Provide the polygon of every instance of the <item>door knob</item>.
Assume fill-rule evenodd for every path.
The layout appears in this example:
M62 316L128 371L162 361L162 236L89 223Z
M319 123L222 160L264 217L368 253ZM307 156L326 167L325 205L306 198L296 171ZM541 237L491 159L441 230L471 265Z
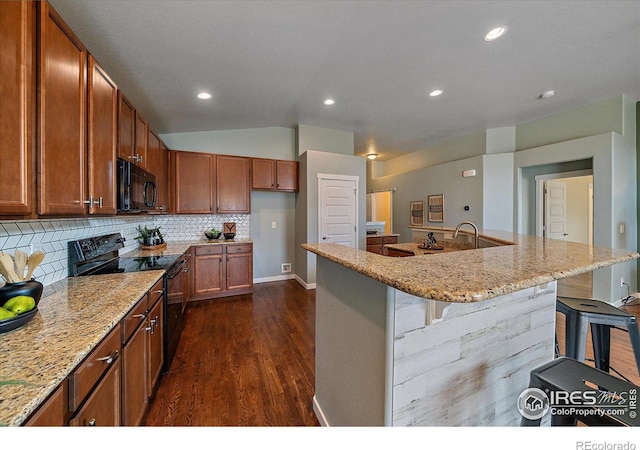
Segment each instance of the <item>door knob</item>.
M327 240L328 239L327 236L323 236L322 238L323 240Z

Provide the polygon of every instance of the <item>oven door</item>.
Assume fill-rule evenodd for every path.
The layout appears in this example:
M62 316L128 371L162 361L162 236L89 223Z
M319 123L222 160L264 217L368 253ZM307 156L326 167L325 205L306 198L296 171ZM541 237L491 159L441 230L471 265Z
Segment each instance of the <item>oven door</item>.
M166 300L165 310L166 318L165 322L166 326L165 343L165 372L168 370L174 357L183 327L183 299L186 294L183 288L182 275L186 262L186 258L182 255L167 271L165 276Z

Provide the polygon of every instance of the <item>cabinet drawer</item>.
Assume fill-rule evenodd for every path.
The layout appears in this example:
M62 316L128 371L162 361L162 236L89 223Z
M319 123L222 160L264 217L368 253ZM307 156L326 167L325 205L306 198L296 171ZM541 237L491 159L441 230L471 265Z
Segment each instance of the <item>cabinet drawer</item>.
M147 302L145 297L143 296L133 308L120 322L121 328L121 343L125 344L140 324L145 320L147 308Z
M148 309L151 309L157 302L159 300L163 297L164 293L164 278L159 279L149 291L149 298Z
M381 238L383 239L382 243L385 244L394 244L398 242L398 237L396 236L389 236Z
M101 376L112 366L119 363L120 337L120 325L118 324L86 358L69 377L69 407L71 411L75 411L95 385Z
M223 246L221 245L210 245L206 246L199 246L195 247L195 254L196 256L207 255L222 254L223 252Z
M383 238L381 237L367 237L367 245L378 245L383 243Z
M228 244L227 247L227 254L248 253L252 252L252 244Z

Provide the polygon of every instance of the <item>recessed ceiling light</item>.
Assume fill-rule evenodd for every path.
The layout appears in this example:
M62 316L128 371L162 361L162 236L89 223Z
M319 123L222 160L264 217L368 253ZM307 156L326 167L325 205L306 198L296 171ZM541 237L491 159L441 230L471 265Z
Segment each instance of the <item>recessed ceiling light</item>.
M329 99L324 100L324 105L330 106L335 104L335 101L334 100L329 98Z
M212 97L213 96L209 93L205 92L201 92L197 94L197 98L202 100L211 99Z
M553 90L549 90L544 92L538 97L541 99L546 99L554 96L555 95L555 91Z
M368 154L367 157L369 160L374 160L376 159L378 155L373 153L370 154Z
M443 90L437 89L432 91L429 94L429 96L434 97L440 96L443 92Z
M490 31L484 36L484 40L488 42L494 41L502 36L507 32L508 28L505 26L501 26L495 28Z

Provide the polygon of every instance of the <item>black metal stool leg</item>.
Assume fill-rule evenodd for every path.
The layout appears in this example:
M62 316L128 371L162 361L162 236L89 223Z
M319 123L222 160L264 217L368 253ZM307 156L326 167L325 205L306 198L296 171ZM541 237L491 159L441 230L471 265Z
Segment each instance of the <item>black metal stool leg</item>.
M591 323L592 340L594 353L595 367L608 373L610 369L610 331L611 327L607 325Z
M638 328L637 320L634 318L627 323L627 329L631 343L638 371L640 375L640 336Z

